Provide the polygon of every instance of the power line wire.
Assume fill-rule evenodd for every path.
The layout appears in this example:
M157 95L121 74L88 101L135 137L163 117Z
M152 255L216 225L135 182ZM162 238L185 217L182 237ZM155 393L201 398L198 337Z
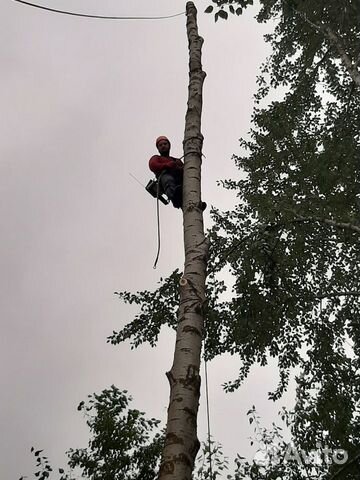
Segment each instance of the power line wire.
M61 10L56 9L37 4L32 3L24 0L14 0L14 1L25 5L55 13L63 14L72 16L81 17L101 19L118 20L157 20L168 19L180 16L185 14L185 12L175 14L166 16L114 16L96 15L86 14Z

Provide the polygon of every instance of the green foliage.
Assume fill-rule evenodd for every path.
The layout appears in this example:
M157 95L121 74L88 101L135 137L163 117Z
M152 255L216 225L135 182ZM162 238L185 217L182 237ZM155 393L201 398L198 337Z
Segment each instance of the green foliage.
M134 348L147 341L151 346L155 346L162 326L166 325L174 329L177 327L177 312L179 304L179 282L181 275L177 269L166 279L161 279L159 288L155 292L146 291L138 292L134 294L127 292L116 293L122 301L128 304L135 304L140 306L140 313L136 315L134 320L128 324L119 332L115 332L106 340L112 344L117 344L130 339ZM217 338L222 321L226 318L227 312L222 311L222 305L220 301L221 294L226 290L224 282L216 279L215 274L221 267L222 263L215 262L214 255L209 262L209 270L207 292L207 303L206 307L207 315L207 341L216 348L219 338Z
M43 451L44 450L37 450L36 451L34 447L31 447L31 451L35 457L37 470L34 475L39 480L46 480L50 477L51 473L53 470L51 466L47 456L43 455L41 455ZM27 477L21 477L20 480L21 480ZM63 478L59 480L65 480L65 478Z
M283 428L273 423L269 429L261 426L260 419L254 407L248 411L249 422L254 426L254 432L250 443L257 449L253 459L249 461L238 455L235 461L236 466L234 480L270 480L286 479L307 480L355 480L358 476L360 452L352 453L346 450L343 445L330 443L328 438L324 438L311 448L305 443L295 439L287 441L283 432ZM279 415L286 429L294 425L296 415L283 408Z
M236 245L239 236L247 239L229 257L227 263L236 279L232 300L227 306L237 320L230 331L225 326L223 352L239 353L245 361L238 381L228 384L229 389L237 388L253 362L266 363L269 354L278 358L281 376L279 388L272 396L276 400L286 385L290 369L301 362L300 353L304 344L312 352L311 361L320 360L319 343L329 341L329 347L338 361L347 362L352 372L356 372L357 359L348 359L343 342L353 339L355 352L359 351L359 331L357 319L359 312L359 204L360 200L359 163L360 150L358 128L360 124L359 91L346 68L340 63L337 49L317 26L326 24L334 31L354 59L359 58L359 25L354 14L354 2L303 2L296 4L264 1L258 19L262 21L278 18L275 33L267 37L273 47L273 52L258 80L259 85L250 138L240 143L247 154L235 160L245 176L242 180L223 182L224 186L236 193L240 201L237 212L214 213L217 232L222 231L221 242L229 246ZM284 92L282 101L273 101L268 106L259 107L271 89L282 87Z
M84 414L90 430L90 438L87 448L71 449L67 452L68 458L68 473L61 467L55 475L47 457L40 455L43 450L34 451L33 446L31 450L35 455L37 471L33 474L36 480L46 480L55 477L59 480L75 480L76 476L74 472L79 471L82 479L95 480L155 480L159 464L164 438L164 433L159 427L160 421L153 418L148 419L139 410L128 408L132 399L126 391L121 391L113 385L109 389L105 389L101 393L89 395L87 402L82 401L77 408Z
M202 446L200 454L197 458L194 476L194 480L214 480L224 478L224 476L229 470L229 463L228 458L224 456L223 449L221 444L210 439L208 442L202 442L201 446ZM232 479L232 477L229 473L226 478L228 479Z
M212 0L217 7L217 11L215 11L214 18L216 22L220 18L227 20L228 18L228 14L227 9L232 14L238 16L242 14L243 9L254 3L253 0ZM212 13L215 8L211 5L205 9L205 13Z
M117 344L125 340L133 338L131 346L135 347L144 342L149 342L151 346L155 346L162 325L166 324L175 329L177 321L176 317L179 301L179 296L178 287L181 274L176 269L169 278L160 280L160 287L154 292L145 291L134 294L127 292L115 292L124 303L140 305L140 312L131 323L127 325L119 332L113 331L112 335L108 337L107 341L112 344Z
M35 451L34 447L31 447L31 452L35 456L36 468L37 469L34 473L34 478L37 480L49 480L55 477L55 473L53 469L47 456L43 455L39 455L44 451L40 450ZM58 480L75 480L70 470L67 474L63 468L59 468L56 474ZM30 477L26 476L22 476L19 480L24 480Z
M326 442L333 448L341 446L351 456L356 454L360 439L359 423L360 407L359 373L360 353L360 292L359 275L360 241L360 163L360 94L349 69L344 65L337 47L325 34L325 26L334 32L353 64L360 58L360 25L354 9L355 2L264 2L259 17L260 21L277 20L274 34L267 37L274 49L258 80L259 86L250 137L241 141L245 154L235 158L244 178L223 182L224 186L235 193L240 201L236 213L215 211L216 233L227 246L236 245L239 237L248 239L228 257L227 265L236 279L232 298L227 307L233 312L235 320L233 328L224 330L224 352L238 353L243 362L238 379L225 385L230 390L238 387L254 362L266 363L269 356L277 357L279 363L280 381L278 389L270 394L270 398L277 399L286 387L290 373L295 365L299 372L294 422L291 426L294 439L309 451L315 448L317 442ZM269 94L278 87L282 88L282 99L263 105ZM298 478L295 470L278 476L282 478Z
M67 452L68 460L68 469L59 468L56 472L51 466L47 456L42 455L43 450L30 449L36 460L36 470L33 475L35 480L74 480L79 477L76 472L81 475L81 479L92 480L156 480L164 439L164 430L160 428L160 421L153 418L147 419L144 413L128 407L132 400L127 391L121 391L113 385L109 389L105 389L101 393L89 395L87 401L83 401L79 404L77 409L84 414L90 430L90 438L87 448L77 449L71 449ZM228 469L228 459L224 457L221 444L210 440L210 447L208 442L201 442L201 453L197 460L196 472L194 474L194 480L215 480ZM29 477L22 476L19 480L24 480Z
M69 466L73 469L80 468L84 476L92 480L153 480L156 474L163 443L163 434L158 429L160 421L155 419L146 419L143 412L128 407L131 400L126 391L120 391L114 385L98 394L90 395L87 403L81 402L78 409L85 414L91 434L88 447L84 449L70 449L68 453L69 459Z

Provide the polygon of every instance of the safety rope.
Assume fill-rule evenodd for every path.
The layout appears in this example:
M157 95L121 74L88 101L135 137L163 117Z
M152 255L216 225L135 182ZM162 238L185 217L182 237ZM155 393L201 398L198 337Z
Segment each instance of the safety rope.
M158 260L159 259L161 243L160 236L160 211L159 204L160 186L160 182L162 173L158 176L157 183L157 197L156 202L157 208L156 206L157 214L157 226L158 246L157 253L155 261L152 269L156 269Z
M210 480L212 480L213 477L212 472L212 459L211 440L210 419L209 397L208 384L207 362L205 359L204 363L205 369L205 388L206 402L207 424L208 450L209 448L209 466Z

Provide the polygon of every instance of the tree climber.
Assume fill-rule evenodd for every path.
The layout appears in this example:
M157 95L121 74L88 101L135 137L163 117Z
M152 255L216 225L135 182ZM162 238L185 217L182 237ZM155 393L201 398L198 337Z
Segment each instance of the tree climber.
M184 164L181 160L170 156L170 142L168 138L164 136L161 136L156 139L156 146L160 155L155 155L150 158L149 163L149 167L152 172L154 172L159 182L161 187L175 208L182 208L182 201L183 173ZM201 207L204 211L206 207L206 202L201 202Z
M156 139L156 146L160 155L153 155L149 161L149 167L152 172L154 172L163 190L175 208L182 208L182 202L183 166L183 161L170 156L170 142L167 137L161 136Z

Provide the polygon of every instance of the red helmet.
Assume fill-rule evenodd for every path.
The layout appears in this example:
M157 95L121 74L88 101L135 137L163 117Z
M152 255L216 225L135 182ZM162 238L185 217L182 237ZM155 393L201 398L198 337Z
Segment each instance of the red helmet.
M165 136L159 136L156 140L156 146L158 146L158 143L163 140L167 141L169 144L170 146L170 142L169 139Z

